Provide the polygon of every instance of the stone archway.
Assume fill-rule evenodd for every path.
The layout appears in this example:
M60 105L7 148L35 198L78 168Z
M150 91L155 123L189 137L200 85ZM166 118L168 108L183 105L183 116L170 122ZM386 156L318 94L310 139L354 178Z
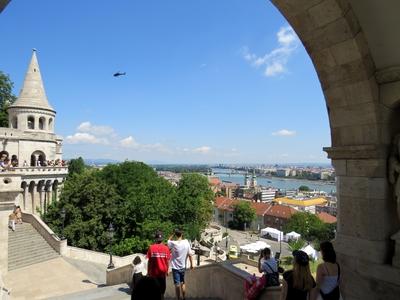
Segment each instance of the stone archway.
M395 105L384 105L382 99L382 83L362 28L350 4L348 0L271 0L286 18L298 35L311 58L316 70L325 96L331 131L331 147L324 148L335 167L337 178L338 210L338 226L336 242L336 248L343 267L343 291L346 299L395 299L400 293L400 284L399 277L392 277L399 270L391 266L393 246L389 237L400 228L396 213L396 208L387 179L387 159L390 146L393 127L389 121L396 117Z

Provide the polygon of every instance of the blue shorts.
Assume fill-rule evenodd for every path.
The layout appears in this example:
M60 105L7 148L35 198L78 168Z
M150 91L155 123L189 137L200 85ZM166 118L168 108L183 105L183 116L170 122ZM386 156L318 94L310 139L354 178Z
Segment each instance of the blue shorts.
M181 285L179 284L186 282L184 281L185 269L172 269L173 279L175 285Z

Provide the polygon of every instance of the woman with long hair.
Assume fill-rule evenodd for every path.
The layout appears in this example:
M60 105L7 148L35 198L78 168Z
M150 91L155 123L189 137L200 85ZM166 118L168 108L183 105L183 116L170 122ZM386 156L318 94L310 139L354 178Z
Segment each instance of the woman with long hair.
M320 245L320 249L322 256L324 262L318 265L317 270L317 279L316 277L317 284L315 296L315 299L338 300L340 299L340 291L339 287L340 283L340 267L336 260L336 255L335 251L331 242L322 242Z
M293 261L293 270L286 271L283 275L283 284L281 294L281 300L306 300L310 299L313 289L316 285L315 281L311 273L309 263L309 258L307 254L303 251L299 250L295 250L293 253L294 260Z

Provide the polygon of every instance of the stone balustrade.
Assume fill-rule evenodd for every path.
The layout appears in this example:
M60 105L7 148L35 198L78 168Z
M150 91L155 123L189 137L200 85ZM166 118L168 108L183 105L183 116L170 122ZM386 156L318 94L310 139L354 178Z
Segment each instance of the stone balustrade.
M42 166L32 167L28 166L30 167L20 167L10 168L10 169L0 173L0 176L5 175L12 173L17 174L41 175L49 174L68 174L68 167L66 166Z
M216 263L198 267L186 271L185 279L186 285L187 295L192 298L212 298L236 300L240 300L244 299L245 288L244 282L250 274L237 268L230 262ZM114 269L108 270L106 278L107 285L114 285L124 283L130 284L132 272L132 265L126 265ZM271 287L264 290L258 299L278 300L280 296L281 287ZM175 291L171 275L167 279L167 287L165 297L175 297Z

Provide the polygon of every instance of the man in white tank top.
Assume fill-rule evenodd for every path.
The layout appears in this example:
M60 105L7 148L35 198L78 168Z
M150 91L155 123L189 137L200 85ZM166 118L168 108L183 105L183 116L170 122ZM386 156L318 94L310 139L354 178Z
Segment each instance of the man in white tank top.
M171 265L173 276L174 285L175 285L176 296L178 300L185 299L185 283L184 278L187 258L189 258L190 266L191 270L193 268L192 251L188 240L183 239L183 234L181 230L175 230L175 233L168 240L168 246L171 252Z

